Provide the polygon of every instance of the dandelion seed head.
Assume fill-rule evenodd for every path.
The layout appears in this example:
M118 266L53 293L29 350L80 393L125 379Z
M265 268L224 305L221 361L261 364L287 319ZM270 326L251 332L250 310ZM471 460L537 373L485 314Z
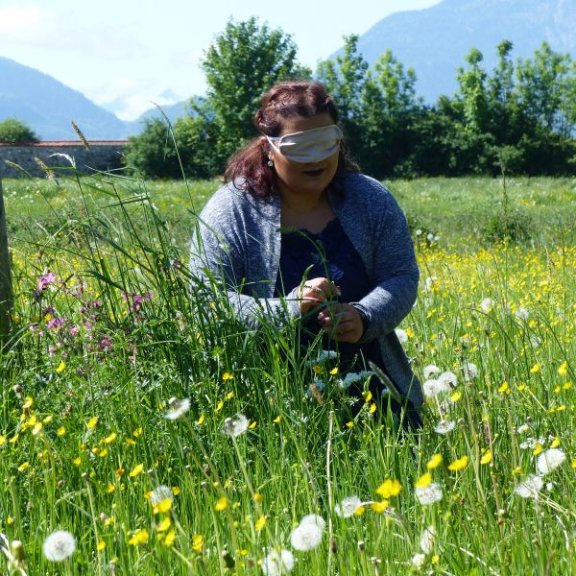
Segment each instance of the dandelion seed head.
M70 532L63 530L58 530L49 535L44 541L43 546L43 552L45 557L49 560L55 562L60 562L70 557L74 552L76 548L76 541L74 536Z
M262 562L262 569L265 576L282 576L291 572L294 567L295 561L293 554L289 551L284 549L279 551L274 550L267 555Z
M483 313L487 314L493 309L494 305L494 301L490 298L484 298L480 303L480 308Z
M442 419L435 425L434 429L436 433L443 435L447 434L454 430L456 424L453 420Z
M173 397L168 401L169 409L165 414L165 418L169 420L177 420L189 411L191 403L189 399L178 399Z
M230 437L235 438L243 434L248 430L249 424L249 420L245 415L241 414L237 414L232 418L226 418L223 425L222 432Z
M407 332L404 330L396 327L395 332L397 337L400 342L401 343L405 343L409 340Z
M424 487L415 487L415 495L418 501L422 505L429 505L433 504L442 500L443 496L443 489L436 483L432 482Z
M346 497L339 503L335 507L335 511L338 516L344 518L348 518L354 515L354 514L359 507L362 506L362 502L358 496L354 495L355 496Z
M423 373L424 379L428 379L435 375L440 373L440 368L437 366L433 364L427 364L423 369Z
M448 383L435 379L427 379L422 385L423 394L427 398L432 398L441 394L450 392L452 389Z
M433 550L436 537L436 531L435 527L431 525L426 528L421 534L419 543L421 551L425 554L429 554Z
M438 376L437 380L443 384L447 385L451 388L456 388L458 381L457 377L455 373L451 371L445 371Z
M537 458L536 465L537 471L542 475L548 474L560 466L566 459L566 455L563 450L556 448L550 448L541 453Z
M300 524L301 525L308 523L312 523L318 526L321 530L325 530L326 522L322 516L315 514L310 514L305 516L301 519Z
M321 544L323 530L316 524L312 522L308 522L304 524L301 524L292 531L290 539L291 539L291 544L294 549L300 551L308 551L316 548Z
M422 553L417 553L411 558L410 562L412 566L418 570L422 569L424 567L426 560L426 555Z
M544 484L542 477L539 475L531 475L525 480L521 483L515 488L515 493L523 498L530 498L537 499L538 495Z
M524 307L520 307L516 310L515 315L516 319L520 321L527 321L530 315L528 310Z
M340 388L345 389L349 388L353 384L357 383L357 382L365 380L375 373L371 371L361 371L359 372L353 372L349 373L340 381L339 386Z
M478 374L478 368L474 363L470 362L466 362L461 366L461 370L463 374L464 379L468 382L477 378Z

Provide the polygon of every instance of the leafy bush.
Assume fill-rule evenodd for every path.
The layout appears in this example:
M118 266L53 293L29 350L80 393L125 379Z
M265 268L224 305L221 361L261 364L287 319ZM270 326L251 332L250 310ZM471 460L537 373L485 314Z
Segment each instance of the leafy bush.
M13 118L8 118L0 123L0 142L19 144L24 143L37 142L39 139L32 129L28 127L25 123Z

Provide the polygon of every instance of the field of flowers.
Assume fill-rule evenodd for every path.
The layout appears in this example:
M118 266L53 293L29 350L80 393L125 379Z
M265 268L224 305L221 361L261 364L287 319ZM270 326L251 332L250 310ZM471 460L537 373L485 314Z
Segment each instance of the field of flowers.
M483 183L438 181L397 183L401 203L406 207L417 246L422 279L417 305L398 331L423 385L427 401L421 433L403 432L367 391L362 410L351 418L346 390L351 381L339 372L338 359L315 346L303 357L294 346L298 326L249 332L236 322L224 299L216 293L209 301L188 293L187 246L197 212L216 183L146 185L122 177L104 177L61 183L4 181L15 299L12 336L0 352L0 477L0 574L250 575L315 574L576 575L576 441L574 437L576 389L576 243L570 235L576 199L576 182L565 181L555 199L564 209L549 226L568 221L567 227L547 230L546 186L541 182L510 182L520 214L506 206L487 216L483 209L499 203ZM467 225L455 230L450 212L468 202ZM462 201L441 200L442 190Z

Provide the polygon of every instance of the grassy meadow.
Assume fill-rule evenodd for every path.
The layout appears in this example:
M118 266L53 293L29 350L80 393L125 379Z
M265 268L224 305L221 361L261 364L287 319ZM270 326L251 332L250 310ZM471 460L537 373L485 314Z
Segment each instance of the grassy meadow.
M459 575L576 575L576 440L574 436L576 387L576 179L428 179L386 182L405 209L417 248L422 280L417 303L398 331L425 389L424 429L417 435L401 431L367 392L362 410L352 419L338 360L314 346L303 356L294 345L298 326L248 332L236 322L221 294L203 297L188 292L187 252L197 213L219 182L144 182L119 176L100 175L95 178L4 181L14 289L13 336L0 353L0 552L0 573L38 575L282 575L359 575L418 574Z

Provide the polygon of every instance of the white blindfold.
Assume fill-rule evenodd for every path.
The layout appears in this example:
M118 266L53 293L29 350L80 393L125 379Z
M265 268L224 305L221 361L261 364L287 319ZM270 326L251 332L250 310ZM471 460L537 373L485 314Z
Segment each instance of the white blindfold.
M337 125L333 124L328 126L304 131L287 134L279 137L266 137L273 149L281 154L291 161L299 163L313 163L322 161L336 153L339 149L343 134L341 130Z

